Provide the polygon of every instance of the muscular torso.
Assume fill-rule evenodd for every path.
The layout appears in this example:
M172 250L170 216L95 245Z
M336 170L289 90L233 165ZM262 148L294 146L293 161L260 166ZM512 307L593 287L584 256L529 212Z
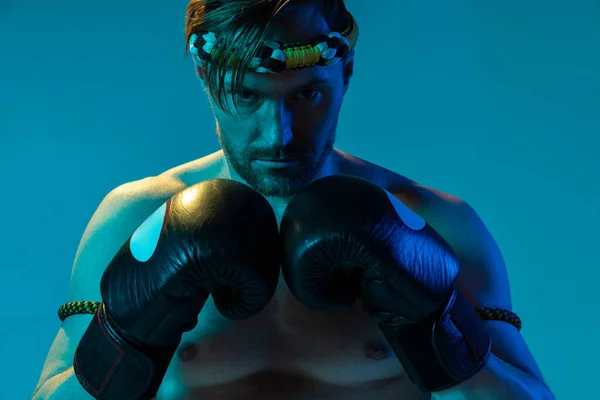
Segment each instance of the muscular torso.
M255 317L242 321L233 322L221 316L210 298L201 312L197 326L191 331L186 333L166 375L157 397L158 400L184 399L221 400L284 399L288 400L351 399L430 399L429 395L423 394L408 380L399 362L391 351L377 325L363 310L358 300L351 310L334 313L309 310L294 299L284 281L280 279L276 293L268 306ZM416 200L412 182L391 172L342 153L338 152L338 173L347 173L368 179L395 193L413 206ZM217 153L202 160L179 167L170 173L188 186L212 178L227 178L221 154ZM280 219L283 208L278 204L274 209Z

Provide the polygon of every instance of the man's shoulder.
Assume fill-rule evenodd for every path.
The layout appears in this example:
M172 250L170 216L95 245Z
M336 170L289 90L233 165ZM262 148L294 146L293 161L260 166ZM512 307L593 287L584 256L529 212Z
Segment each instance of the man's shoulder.
M176 194L185 189L188 185L174 177L158 175L124 183L111 190L104 199L101 205L102 212L111 215L116 214L122 216L132 214L149 214L159 207L163 203Z
M217 152L203 157L171 168L157 175L147 177L137 180L124 183L113 189L108 196L126 204L133 203L151 203L164 201L188 187L200 182L211 179L222 177L224 176L221 152Z
M422 184L406 176L382 166L368 161L350 154L339 151L338 152L342 159L342 173L358 176L368 180L381 187L393 194L410 207L417 211L425 212L431 210L453 209L467 206L465 201L453 195Z
M220 178L227 178L227 170L225 157L222 150L220 150L205 156L174 167L166 171L159 175L160 179L180 182L188 186L211 179Z

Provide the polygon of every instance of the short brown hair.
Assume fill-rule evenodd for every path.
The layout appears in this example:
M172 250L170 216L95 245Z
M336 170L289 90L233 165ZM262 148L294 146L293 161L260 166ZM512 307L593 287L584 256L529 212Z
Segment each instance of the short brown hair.
M234 93L239 93L251 59L258 50L273 19L283 11L299 4L312 4L320 10L325 18L330 30L339 32L343 30L347 21L348 13L343 0L191 0L187 7L185 26L186 54L187 54L190 39L193 34L203 31L211 31L219 34L219 45L212 58L221 61L206 67L205 79L209 93L219 107L229 113L230 110L225 99L224 84L225 75L229 67L233 70L232 83ZM236 100L234 96L234 105L237 110Z

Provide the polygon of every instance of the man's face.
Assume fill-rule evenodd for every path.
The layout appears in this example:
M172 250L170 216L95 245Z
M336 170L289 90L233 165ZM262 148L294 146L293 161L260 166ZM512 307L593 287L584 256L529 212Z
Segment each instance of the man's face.
M238 111L233 107L231 83L231 73L227 74L225 84L228 103L234 115L229 115L209 99L216 119L218 139L231 168L246 182L267 197L289 197L299 188L311 182L319 173L333 148L339 113L351 71L351 61L342 61L330 67L314 67L292 70L271 74L248 72L245 77L243 88L237 100ZM305 11L299 9L268 33L267 40L279 40L283 42L294 42L306 40L330 31L321 15L314 15L308 19Z

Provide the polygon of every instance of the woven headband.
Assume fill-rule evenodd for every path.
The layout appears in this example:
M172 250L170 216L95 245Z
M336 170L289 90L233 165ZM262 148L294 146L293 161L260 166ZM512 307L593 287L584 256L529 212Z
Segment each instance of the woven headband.
M249 70L260 73L276 73L286 70L316 66L330 66L344 58L355 46L359 35L358 25L350 13L349 15L349 24L341 33L331 32L326 35L320 35L310 41L286 45L278 41L265 41L249 63ZM218 46L218 35L213 32L200 32L191 35L189 49L196 62L212 63L214 54Z

